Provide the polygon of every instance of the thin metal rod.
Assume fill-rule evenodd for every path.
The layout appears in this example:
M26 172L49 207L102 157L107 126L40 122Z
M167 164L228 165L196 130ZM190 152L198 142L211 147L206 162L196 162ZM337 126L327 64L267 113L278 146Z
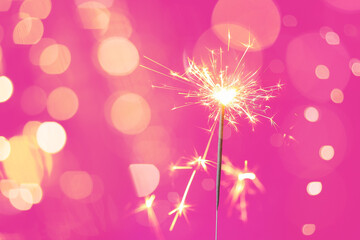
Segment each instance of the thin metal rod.
M225 114L225 106L223 105L221 105L220 112L219 127L218 146L217 171L216 190L216 223L215 236L215 240L217 240L218 230L218 211L220 195L220 189L221 175L222 159L223 139L224 116Z

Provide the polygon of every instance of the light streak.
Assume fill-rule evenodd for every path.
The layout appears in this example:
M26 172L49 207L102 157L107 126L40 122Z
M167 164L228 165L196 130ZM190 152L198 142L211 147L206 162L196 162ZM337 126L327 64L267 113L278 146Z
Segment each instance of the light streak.
M238 203L237 208L240 212L240 219L243 221L247 221L247 210L246 195L254 191L251 187L252 183L259 191L263 192L264 188L260 181L257 177L256 174L248 169L248 163L249 162L245 161L244 168L242 169L234 167L230 161L226 158L224 158L224 163L222 167L225 175L231 180L226 184L230 186L230 188L228 199L230 202L230 207L229 212L230 214L234 206Z

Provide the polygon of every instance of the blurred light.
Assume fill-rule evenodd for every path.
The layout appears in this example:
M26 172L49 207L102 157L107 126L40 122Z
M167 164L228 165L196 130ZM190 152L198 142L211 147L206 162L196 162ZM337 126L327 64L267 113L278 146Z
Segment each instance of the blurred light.
M284 64L281 60L277 59L275 59L271 61L269 65L270 70L274 73L280 73L284 72L285 68Z
M95 29L106 30L108 27L110 19L111 14L110 13L106 6L105 6L101 3L94 1L88 1L78 5L78 12L84 28L87 29Z
M355 62L354 60L351 66L351 70L354 76L360 76L360 62L359 60L355 60Z
M78 109L79 104L77 95L75 93L72 89L65 87L58 87L50 93L47 102L47 109L50 116L57 120L67 120L73 117L74 116Z
M342 91L339 89L333 89L331 92L330 97L331 95L331 100L335 103L342 103L344 99L344 95Z
M10 137L11 152L8 158L3 161L3 166L7 177L19 183L41 183L44 174L43 155L34 147L26 136L16 136L11 138Z
M51 2L51 0L24 0L20 7L19 14L20 18L32 17L42 19L44 19L48 17L50 13L52 7Z
M210 191L214 190L215 186L215 181L211 178L205 178L207 179L203 179L201 184L204 190L209 191Z
M41 122L37 121L30 121L26 123L23 129L23 136L27 138L32 146L35 148L37 148L39 147L36 139L36 134L38 129L41 124Z
M42 71L48 74L61 74L65 72L68 68L71 62L71 54L69 50L65 45L58 44L54 44L45 48L40 55L39 64Z
M137 194L138 197L144 197L150 195L157 187L159 183L160 179L160 173L156 166L152 164L130 164L129 168L132 178Z
M130 38L131 34L132 34L133 30L130 20L123 14L115 12L112 12L111 15L110 21L106 34L106 36L115 36L127 38Z
M42 53L44 49L52 45L56 44L56 42L54 39L48 38L43 38L36 44L31 46L29 53L29 58L32 64L36 65L36 66L40 65L40 58Z
M322 189L322 183L320 182L310 182L310 184L309 182L307 186L306 190L307 188L307 193L310 195L314 196L320 194L320 193Z
M15 183L17 182L11 179L3 179L1 180L0 181L0 188L1 192L5 197L9 198L10 190L13 189L17 189L19 187L17 183Z
M168 132L164 127L160 126L151 126L140 134L135 137L133 144L133 151L137 161L141 161L143 163L151 163L159 165L164 165L168 163L169 157L171 157L171 147L172 140Z
M24 189L29 191L31 195L31 198L23 199L27 202L31 204L38 204L42 200L43 194L42 189L39 184L30 183L20 184L20 189Z
M36 137L39 147L44 151L49 153L53 153L53 154L58 152L65 146L66 140L66 133L64 129L59 123L53 122L43 122L39 127L37 131Z
M275 4L270 0L240 0L236 1L230 0L223 0L217 2L212 14L212 23L213 29L217 36L226 44L228 43L228 37L229 31L231 37L230 46L239 49L243 49L246 47L242 44L247 44L249 41L249 37L254 41L252 50L259 50L268 47L274 43L279 34L281 25L280 14Z
M121 95L116 99L112 105L111 110L111 120L115 128L122 133L131 135L140 133L146 129L150 121L151 117L151 111L149 106L145 99L139 95L132 93L128 93Z
M0 12L4 12L9 10L12 2L12 0L1 0L0 3Z
M350 37L354 37L358 35L358 31L357 27L351 24L345 24L344 27L344 31L345 35Z
M296 27L298 23L298 22L295 16L291 15L284 15L282 21L283 21L283 25L287 27Z
M232 128L229 126L225 126L223 132L223 139L226 140L230 138L232 134Z
M15 27L13 33L13 40L15 44L30 45L38 43L42 37L44 32L44 28L42 23L40 19L28 17L20 21Z
M8 77L4 76L0 76L0 103L3 102L7 101L11 96L13 93L13 85L11 81Z
M326 40L326 35L328 32L332 32L333 31L332 28L331 28L327 26L322 26L324 27L321 27L319 32L321 37L322 38Z
M24 91L21 97L21 105L22 109L26 114L31 115L35 115L39 114L45 109L46 105L46 95L45 91L41 88L37 86L31 86Z
M137 67L139 63L139 56L138 51L132 42L131 42L125 38L119 37L112 37L104 40L100 43L98 50L98 60L101 66L104 71L111 75L117 76L121 76L128 75L134 71Z
M319 113L317 109L314 107L307 107L304 112L304 117L310 122L314 122L318 121L319 117Z
M91 2L96 2L101 4L108 8L112 7L114 0L91 0ZM75 4L78 5L80 5L86 2L89 2L89 0L75 0Z
M315 224L304 224L302 228L302 233L307 236L312 235L315 231Z
M330 92L335 88L344 89L348 83L350 75L348 67L350 57L347 51L343 45L329 45L322 39L318 33L308 33L293 39L288 46L286 56L287 71L294 86L301 94L309 99L324 103L330 101ZM319 81L319 79L326 79L326 81ZM331 75L329 69L330 65L331 67Z
M325 38L326 42L330 45L336 45L340 44L340 39L338 34L334 32L327 32L325 36Z
M31 192L27 189L21 188L22 187L18 188L12 189L9 191L9 200L13 207L21 211L26 211L32 208L32 196Z
M0 161L3 161L9 157L11 151L11 147L9 142L5 137L1 136L0 137Z
M330 74L329 69L324 65L317 65L315 71L316 76L320 79L328 79Z
M334 156L335 152L334 153L334 148L330 145L325 145L321 147L319 153L320 157L324 160L328 160L327 161L331 160Z
M339 9L349 11L355 11L360 10L360 1L356 0L323 0L332 6Z
M77 199L75 200L83 199L87 197L92 193L93 189L93 182L91 177L87 172L83 171L68 171L64 173L63 173L61 177L60 178L60 186L65 195L72 199Z

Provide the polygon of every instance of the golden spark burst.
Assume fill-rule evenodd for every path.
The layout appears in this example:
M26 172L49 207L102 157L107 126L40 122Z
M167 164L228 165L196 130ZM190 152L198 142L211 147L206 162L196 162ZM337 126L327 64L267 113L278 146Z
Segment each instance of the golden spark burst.
M257 77L258 71L250 72L245 71L245 65L243 62L245 56L252 45L249 43L241 56L237 56L232 62L237 64L233 66L223 63L223 50L210 50L209 66L204 63L198 64L192 59L188 58L187 62L188 66L184 74L180 74L172 70L150 58L146 57L145 58L169 71L168 75L154 69L141 65L142 67L182 82L190 86L190 90L183 90L175 86L165 84L152 86L159 88L174 90L185 97L188 101L184 105L172 108L176 109L192 105L201 105L205 106L210 110L209 119L218 120L220 114L219 109L220 105L225 107L225 119L231 124L235 126L238 122L239 117L248 119L250 123L255 124L261 116L269 120L274 125L273 117L267 117L265 112L270 108L266 102L275 97L275 92L283 87L280 82L275 85L263 87L260 84L259 78Z
M211 135L204 153L202 157L196 157L183 166L171 165L171 171L189 169L193 169L192 173L180 202L174 210L169 213L169 215L175 214L173 221L170 227L170 231L173 230L177 220L183 214L186 219L186 211L191 206L185 203L190 187L196 174L197 170L207 170L206 167L210 162L205 160L216 125L220 118L224 118L227 122L236 128L239 118L245 118L253 125L258 122L259 116L268 119L273 126L275 124L272 117L266 116L266 112L270 107L265 103L275 97L275 92L282 88L282 84L280 82L273 86L261 87L258 76L258 70L251 72L245 70L244 58L248 51L253 46L249 38L249 44L244 44L245 50L242 55L235 57L229 64L225 64L222 47L218 50L210 50L209 59L210 64L203 63L199 64L193 59L188 58L187 61L188 66L183 74L178 73L150 58L146 57L145 58L169 72L167 73L142 65L141 67L186 84L189 88L185 90L174 85L162 84L164 85L153 85L153 87L177 91L180 95L184 96L187 101L184 105L175 107L172 110L188 106L199 105L206 106L209 110L208 118L214 121L210 129ZM228 53L230 50L230 32L228 32ZM221 156L218 167L221 174ZM219 170L217 182L220 182ZM222 140L222 130L219 136ZM219 148L222 149L222 141ZM217 198L219 196L217 188ZM223 127L223 121L220 125Z
M246 194L252 194L256 191L250 186L253 185L260 191L263 192L264 188L262 184L258 178L257 178L256 174L248 169L248 163L249 162L245 161L244 168L242 169L234 167L232 163L228 160L230 159L224 157L224 162L222 168L224 173L230 180L225 184L231 187L229 192L228 199L230 202L229 214L230 214L235 205L238 203L237 208L240 212L240 220L247 222L247 211Z

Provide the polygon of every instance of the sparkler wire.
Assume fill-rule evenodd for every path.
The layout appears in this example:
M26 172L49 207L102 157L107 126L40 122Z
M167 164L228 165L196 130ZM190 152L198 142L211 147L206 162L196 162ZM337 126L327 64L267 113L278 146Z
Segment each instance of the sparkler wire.
M222 104L220 108L219 128L218 145L217 167L217 172L216 191L216 219L215 236L215 240L217 239L217 238L218 232L217 234L218 226L218 211L220 195L220 191L221 173L222 159L223 139L223 134L224 120L225 110L225 106Z

